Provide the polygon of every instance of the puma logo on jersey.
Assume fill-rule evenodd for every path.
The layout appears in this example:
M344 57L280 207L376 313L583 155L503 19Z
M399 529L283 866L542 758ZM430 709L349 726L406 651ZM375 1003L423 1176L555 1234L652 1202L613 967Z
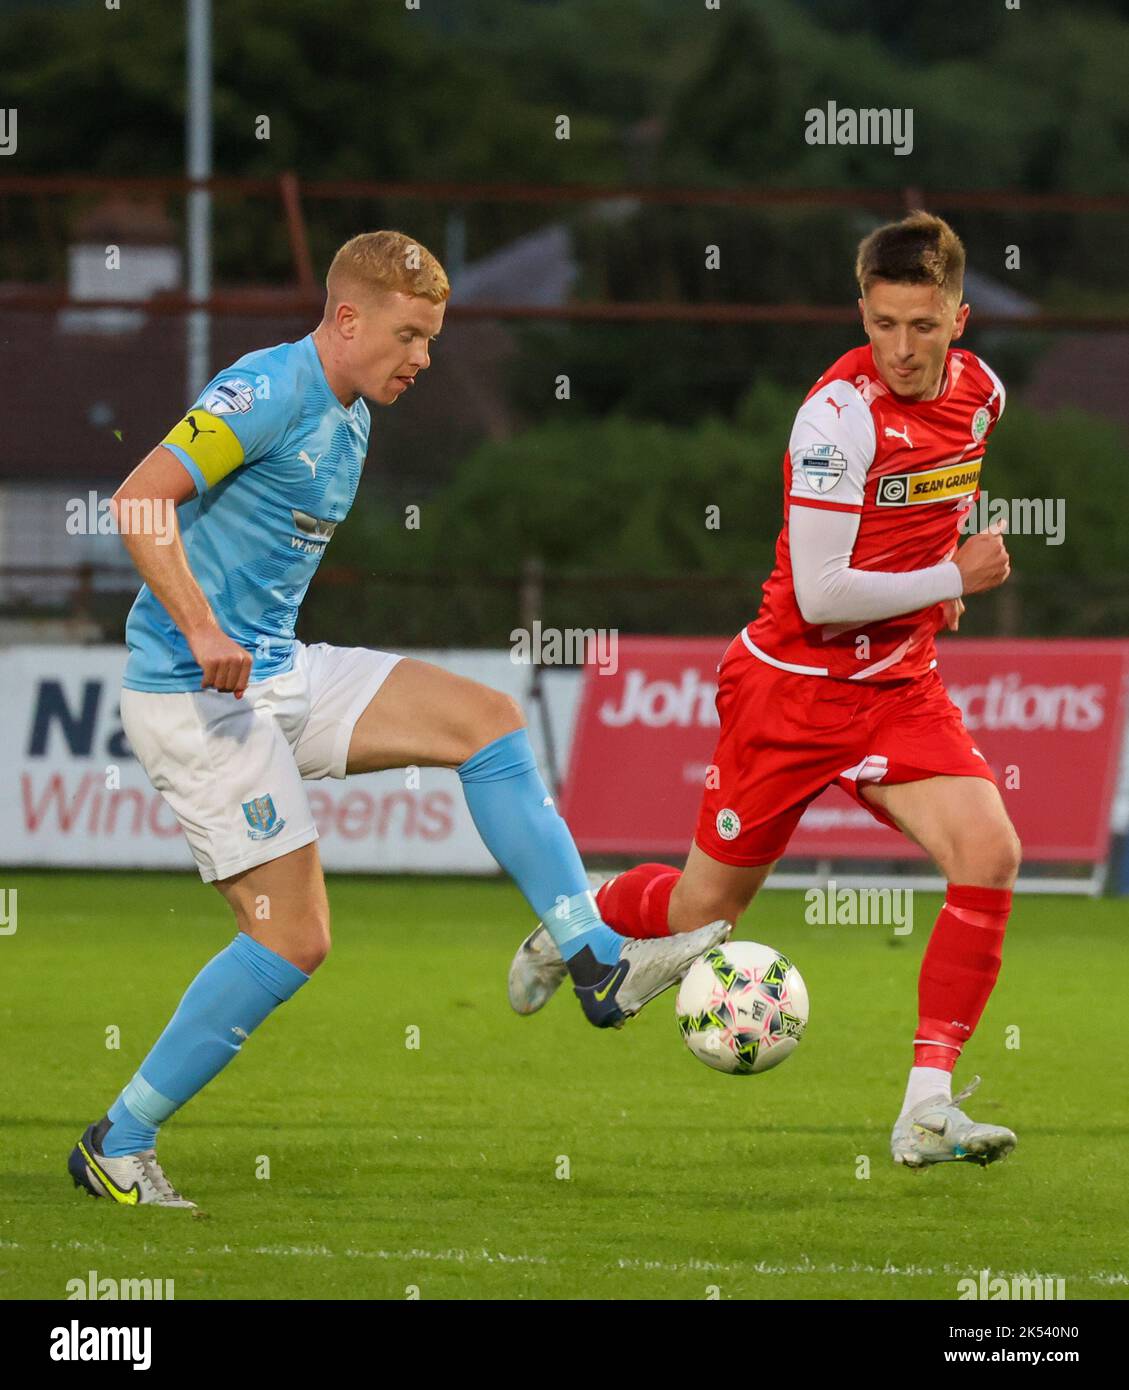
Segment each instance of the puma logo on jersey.
M319 461L323 454L312 457L304 450L299 452L299 460L306 464L310 469L312 478L316 478L316 469Z
M197 437L203 433L209 433L216 434L217 430L202 428L197 426L194 415L191 414L185 417L193 432L190 443L194 443Z
M841 416L841 412L845 408L845 404L841 405L834 401L834 399L829 396L825 398L825 402L833 407L837 413L837 419Z
M908 425L903 431L896 430L891 427L886 426L884 430L884 436L888 438L900 438L906 443L907 447L912 449L914 447L908 435Z

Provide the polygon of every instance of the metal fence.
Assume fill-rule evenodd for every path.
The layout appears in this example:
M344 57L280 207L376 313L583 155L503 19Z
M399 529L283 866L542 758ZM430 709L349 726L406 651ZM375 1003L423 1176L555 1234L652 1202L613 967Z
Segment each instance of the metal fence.
M1071 226L1100 224L1111 249L1123 243L1129 224L1129 195L1024 194L1008 190L894 189L692 188L655 185L527 184L301 180L290 171L276 177L139 177L0 175L0 307L44 312L79 303L90 309L122 307L119 298L74 297L62 284L76 227L89 218L99 236L114 213L126 220L143 208L160 212L179 244L188 194L199 189L213 196L218 276L234 269L240 285L199 301L173 287L151 297L144 306L149 314L180 315L190 308L241 315L320 312L322 301L318 271L345 237L388 216L413 228L445 258L456 280L470 258L480 259L547 223L586 216L589 227L615 225L641 213L640 230L653 229L660 213L711 214L703 230L740 227L725 216L738 215L753 229L758 217L813 218L842 214L865 218L893 217L917 207L966 218L965 239L972 251L990 227L994 250L1023 225L1031 258L1028 276L1091 278L1096 270L1120 288L1110 259L1094 254L1092 242L1078 249L1074 266L1063 260ZM659 273L650 278L672 291L660 299L614 297L615 265L599 256L599 237L582 239L593 256L568 303L545 304L532 285L524 301L509 295L451 304L452 319L558 319L615 322L753 323L827 325L856 322L850 302L733 302L725 277L699 277L693 301ZM1055 329L1129 330L1129 309L1122 302L1115 310L989 309L977 316L983 326L1035 331ZM651 235L645 244L649 257L662 257L662 239ZM677 250L678 227L667 223L664 234ZM810 277L820 278L822 267L808 266Z
M322 308L317 273L340 241L364 225L406 225L447 259L456 290L449 314L459 333L480 333L505 324L507 336L490 340L492 388L483 389L484 338L464 339L463 359L436 367L461 403L425 415L415 401L380 417L378 470L366 470L361 501L417 498L440 485L479 439L504 437L538 418L505 366L528 342L512 334L571 321L596 360L613 335L629 335L644 358L663 331L663 352L684 362L690 388L674 410L723 411L747 383L727 374L727 347L756 341L798 388L811 362L837 355L856 321L843 247L875 220L921 205L959 218L973 265L987 264L1009 237L1023 235L1028 286L1044 271L1091 286L1075 308L1033 302L1006 285L983 285L974 323L1024 362L1074 330L1103 347L1129 330L1129 303L1114 283L1121 258L1098 253L1129 234L1129 196L1089 197L950 190L734 189L305 181L301 179L36 177L0 173L0 310L5 326L0 368L9 379L28 352L20 326L36 325L31 370L0 401L0 476L38 502L0 501L0 616L4 633L59 629L78 640L117 639L137 580L113 538L86 538L62 549L57 501L77 460L95 459L83 476L111 489L183 409L184 360L173 343L188 312L204 309L216 319L212 353L237 355L282 325L299 333ZM307 599L302 623L324 640L497 646L532 610L552 625L677 633L733 631L756 610L769 556L750 554L748 571L721 576L617 574L613 554L598 575L527 569L507 574L381 571L324 565ZM214 202L217 281L231 284L200 303L183 292L173 261L141 297L107 297L75 273L76 238L96 246L117 228L129 237L181 244L187 195L206 188ZM1095 635L1129 631L1129 577L1046 579L1017 572L1008 586L971 604L961 630L984 635ZM701 271L699 251L707 235L741 251L722 278ZM829 254L792 263L788 235L825 230ZM118 403L102 401L98 364L111 358L127 380ZM770 233L779 258L758 265L758 236ZM621 383L612 379L595 399L614 408ZM43 402L25 398L40 377L50 388ZM151 336L154 324L174 328L172 339ZM120 352L132 333L133 357Z
M520 574L444 571L411 573L357 570L328 563L321 568L304 602L297 634L305 640L391 648L435 646L495 648L508 645L515 628L529 629L534 619L559 630L601 628L627 633L662 635L732 634L755 616L766 571L724 576L689 573L660 576L553 572L532 556ZM57 567L0 565L0 640L72 640L82 642L119 642L139 582L132 568L83 564ZM1006 587L972 599L961 623L961 634L973 636L1102 636L1129 631L1129 579L1117 575L1103 581L1050 579L1014 574Z

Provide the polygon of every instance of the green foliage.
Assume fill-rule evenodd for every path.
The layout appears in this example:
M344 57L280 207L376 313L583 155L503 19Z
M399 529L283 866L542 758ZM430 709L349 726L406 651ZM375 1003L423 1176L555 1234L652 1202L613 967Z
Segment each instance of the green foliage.
M953 0L941 13L891 0L726 0L718 12L678 0L428 0L419 12L369 0L277 0L267 16L258 0L228 0L215 6L215 148L218 173L396 180L590 182L899 190L912 183L943 214L945 187L1108 193L1129 187L1129 85L1123 79L1127 3L1024 8L1022 17L978 0ZM799 391L858 337L853 327L554 324L518 327L510 399L534 426L510 441L483 443L426 505L423 529L406 531L402 516L361 505L334 543L332 560L368 577L466 570L516 577L526 556L542 555L551 573L764 576L780 514L780 459ZM581 268L581 294L630 301L850 304L854 245L890 205L844 210L685 208L619 202L598 207L483 204L467 208L467 254L472 260L549 221L568 222ZM184 32L180 7L130 4L118 12L78 5L19 7L0 18L7 102L20 110L18 171L167 174L183 168ZM1095 584L1124 565L1116 532L1125 443L1114 427L1068 414L1046 422L1013 404L990 450L985 484L992 495L1068 497L1066 544L1017 537L1014 567L1050 631L1068 628L1080 583ZM1123 303L1125 216L1029 213L953 213L974 269L1049 307L1111 310ZM276 198L216 200L217 278L240 283L291 279L290 249ZM70 224L80 205L6 200L0 279L61 278ZM315 264L361 226L402 224L443 253L446 204L306 201ZM804 139L806 111L833 99L841 106L914 108L914 155L902 159L885 147L809 146ZM492 631L512 596L423 593L422 604L373 599L392 625L445 604L472 628ZM982 348L1015 388L1043 337L1014 335L998 348ZM563 370L573 383L571 404L555 403L547 386ZM668 604L647 612L657 631L682 616ZM1004 271L1006 247L1021 246L1022 269ZM571 116L571 140L553 138L557 115ZM721 507L720 530L706 530L705 507ZM270 116L271 140L255 139L257 117ZM706 268L706 246L720 247L720 268Z
M450 483L426 504L422 528L407 531L400 516L373 513L358 527L352 519L334 542L334 562L377 553L384 568L517 574L528 555L540 556L551 570L584 569L640 575L740 575L767 570L781 518L781 461L798 401L796 393L766 379L746 393L732 422L710 418L682 428L616 416L598 420L563 418L529 429L511 440L484 442L465 459ZM1013 403L989 443L983 485L991 497L1068 499L1064 544L1047 546L1041 537L1015 537L1016 566L1031 575L1103 578L1123 563L1123 543L1109 499L1119 492L1127 441L1119 427L1072 410L1047 418ZM720 508L720 527L707 527L707 507Z
M756 611L758 587L769 575L782 516L782 459L797 404L797 393L766 379L747 392L731 422L712 417L682 428L626 418L552 420L508 440L483 443L465 459L448 485L424 504L420 529L406 529L403 515L361 500L333 543L332 565L352 567L367 585L361 607L383 635L409 631L418 639L498 643L518 618L519 591L525 563L536 556L546 568L544 620L660 632L732 630ZM1119 427L1072 410L1047 418L1014 403L990 441L982 483L988 507L994 499L1045 499L1047 524L1064 515L1063 543L1050 544L1046 535L1015 534L1008 540L1014 567L1010 589L975 601L966 626L972 633L996 631L1004 592L1017 595L1017 628L1024 633L1113 633L1129 624L1129 599L1117 597L1116 577L1124 568L1124 543L1117 509L1127 441ZM317 583L309 595L306 633L344 641L358 609L355 596ZM684 581L667 589L654 587L664 576ZM432 582L440 573L450 578L441 588Z
M266 18L260 0L228 0L215 7L215 148L218 173L272 176L291 168L306 178L672 183L888 189L1004 186L1030 191L1118 192L1129 184L1129 85L1122 80L1125 23L1105 5L1038 8L1020 18L974 0L954 0L942 17L889 0L730 0L716 13L675 0L566 0L429 0L418 13L368 0L278 0ZM164 5L128 5L118 12L79 6L19 9L0 18L7 98L21 111L19 167L37 172L168 173L183 168L184 30ZM578 226L588 277L616 297L823 299L843 292L843 249L867 226L855 211L811 217L646 208L608 227ZM958 219L975 265L996 274L1005 242L1022 239L1024 266L1008 282L1026 294L1068 296L1070 286L1119 292L1125 218L966 214ZM216 245L221 277L278 280L292 271L276 199L218 204ZM831 98L843 106L912 106L915 118L913 158L898 158L886 147L810 146L804 140L805 112ZM318 264L357 226L409 222L423 239L441 242L444 210L368 202L308 205ZM486 205L470 208L466 237L472 259L568 210ZM45 273L45 254L7 246L3 274ZM5 240L48 240L62 233L16 215ZM704 272L701 251L712 241L724 246L722 272ZM553 122L562 113L572 120L571 140L554 139ZM255 138L260 115L271 118L270 140Z
M1104 583L1125 569L1125 543L1121 516L1115 503L1123 491L1127 440L1122 428L1077 410L1063 410L1050 417L1010 404L1000 425L989 441L981 486L993 497L1056 499L1065 502L1065 536L1062 545L1047 545L1042 537L1017 537L1009 542L1014 570L1022 575L1050 579L1069 578L1086 583Z
M768 555L779 514L779 481L772 476L786 433L754 437L715 418L681 429L619 416L600 420L557 420L527 431L513 440L482 443L462 464L451 483L428 502L425 525L412 537L395 520L378 541L381 554L425 569L442 565L474 571L515 573L528 555L541 556L552 569L589 569L651 575L687 572L736 573ZM722 507L722 529L706 530L706 507ZM775 505L764 507L761 492L776 488Z
M291 169L304 179L398 180L614 181L623 175L623 156L612 123L597 111L563 107L532 87L524 97L512 89L504 56L450 37L397 5L372 6L369 0L277 0L266 15L259 0L228 0L214 7L214 145L216 174L272 177ZM20 109L19 168L40 174L64 172L166 176L184 169L185 40L181 9L156 5L127 5L122 10L24 11L0 20L0 49L5 55L6 100ZM221 278L276 281L292 277L293 269L277 197L228 199L216 199L216 268ZM362 226L410 224L421 239L442 246L445 209L360 201L310 205L314 262L325 265L335 246ZM471 210L467 253L478 256L546 221L544 210L487 205ZM56 254L5 252L7 274L59 275L66 227L49 227ZM563 109L572 115L569 141L555 139L554 122ZM46 224L9 225L24 241L42 237ZM257 138L257 121L270 119L270 139ZM72 216L76 208L52 204L51 214Z
M400 6L373 7L368 0L277 0L266 17L259 0L228 0L214 7L215 145L218 172L268 175L291 167L306 177L403 179L494 178L503 167L511 178L570 178L575 160L584 160L590 177L611 177L617 170L613 141L600 118L578 111L570 143L552 139L552 121L558 110L535 91L523 99L504 88L499 62L415 19ZM184 30L165 7L141 5L110 14L103 10L20 12L0 25L7 90L22 110L20 159L39 172L67 169L89 172L166 174L183 166ZM257 116L271 117L270 141L255 139ZM73 119L78 110L92 113L88 122Z

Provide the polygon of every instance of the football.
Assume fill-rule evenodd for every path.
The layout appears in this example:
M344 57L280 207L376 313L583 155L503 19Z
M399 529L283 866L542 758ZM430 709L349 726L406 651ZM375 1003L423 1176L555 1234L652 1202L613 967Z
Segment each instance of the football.
M738 940L713 949L695 961L681 983L676 1002L676 1017L684 1042L696 1058L714 1069L733 1075L751 1075L776 1067L791 1054L802 1037L808 1021L809 1007L807 989L799 972L788 958L765 944Z

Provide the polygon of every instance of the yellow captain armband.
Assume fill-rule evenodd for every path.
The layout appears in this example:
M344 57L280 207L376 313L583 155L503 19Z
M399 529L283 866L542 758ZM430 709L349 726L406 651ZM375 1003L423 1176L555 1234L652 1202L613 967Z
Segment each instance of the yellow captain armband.
M209 487L213 486L243 463L245 455L243 447L236 435L222 419L201 408L194 408L167 434L162 443L177 446L190 457L199 469Z

